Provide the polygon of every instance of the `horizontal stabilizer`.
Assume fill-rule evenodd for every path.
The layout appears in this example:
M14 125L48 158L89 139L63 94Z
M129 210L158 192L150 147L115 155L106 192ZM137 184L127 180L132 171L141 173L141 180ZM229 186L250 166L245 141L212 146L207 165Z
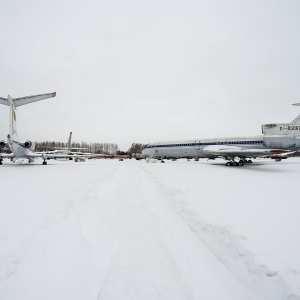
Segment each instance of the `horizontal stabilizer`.
M44 94L39 95L29 96L17 98L13 98L14 103L15 107L16 107L28 104L34 102L57 96L56 95L56 92L52 93ZM9 102L7 98L1 98L0 96L0 104L3 104L9 106Z
M0 104L1 104L9 106L9 102L8 99L0 97Z

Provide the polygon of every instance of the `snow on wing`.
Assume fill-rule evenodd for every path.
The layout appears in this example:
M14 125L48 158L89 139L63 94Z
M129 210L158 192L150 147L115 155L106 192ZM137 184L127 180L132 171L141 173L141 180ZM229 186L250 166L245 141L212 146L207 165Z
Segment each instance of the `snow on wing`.
M291 152L289 150L275 149L251 149L233 146L217 145L215 146L208 146L202 149L207 154L219 156L229 156L250 157L254 157L252 156L258 157L269 156L287 153Z

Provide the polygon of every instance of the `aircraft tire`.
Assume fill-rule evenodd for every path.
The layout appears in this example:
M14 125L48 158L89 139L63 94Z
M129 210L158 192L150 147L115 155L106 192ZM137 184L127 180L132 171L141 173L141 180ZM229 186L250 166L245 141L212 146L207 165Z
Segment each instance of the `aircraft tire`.
M239 161L238 166L244 166L244 162L243 161Z
M239 164L237 162L233 162L232 164L233 166L237 166Z
M227 162L226 165L227 166L232 166L232 163L231 162Z

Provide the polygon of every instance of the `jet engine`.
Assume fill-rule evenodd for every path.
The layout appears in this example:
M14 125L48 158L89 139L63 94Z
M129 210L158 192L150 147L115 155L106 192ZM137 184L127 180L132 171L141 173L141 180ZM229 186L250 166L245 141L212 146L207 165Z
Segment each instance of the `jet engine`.
M292 150L296 148L300 148L300 139L286 136L265 136L263 140L263 143L265 147L273 148L278 149L290 149Z
M6 142L2 140L1 142L0 140L0 149L5 150L9 149L8 144Z
M32 142L28 140L28 141L25 142L24 145L26 148L30 148L32 146Z

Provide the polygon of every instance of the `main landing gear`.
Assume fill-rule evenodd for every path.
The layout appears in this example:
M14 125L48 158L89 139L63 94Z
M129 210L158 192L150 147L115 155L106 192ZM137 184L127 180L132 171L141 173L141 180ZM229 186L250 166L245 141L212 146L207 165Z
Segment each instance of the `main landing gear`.
M45 165L47 165L47 161L45 159L42 164Z
M2 165L2 163L3 159L1 157L0 159L0 165Z
M251 163L252 163L252 160L243 160L237 161L239 162L232 160L234 161L228 161L226 164L226 166L244 166L244 164Z

